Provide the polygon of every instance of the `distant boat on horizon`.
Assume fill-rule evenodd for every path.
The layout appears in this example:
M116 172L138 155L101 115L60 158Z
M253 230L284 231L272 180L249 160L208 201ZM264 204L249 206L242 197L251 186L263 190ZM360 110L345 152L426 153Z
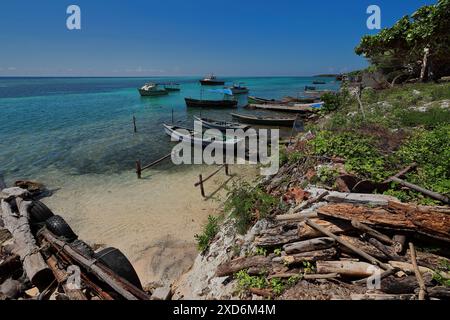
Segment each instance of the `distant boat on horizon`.
M224 85L225 83L225 81L217 79L217 77L213 74L210 75L201 80L200 81L201 85L206 86L213 86Z

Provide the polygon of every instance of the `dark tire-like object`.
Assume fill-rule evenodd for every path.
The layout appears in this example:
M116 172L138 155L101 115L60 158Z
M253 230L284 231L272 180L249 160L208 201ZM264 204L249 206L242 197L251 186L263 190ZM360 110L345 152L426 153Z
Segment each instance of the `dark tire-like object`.
M30 219L31 223L45 223L46 220L53 216L54 216L54 214L45 204L40 201L36 200L33 200L29 208Z
M111 247L99 251L95 254L95 258L114 272L119 276L126 280L138 288L142 290L142 286L138 276L134 268L125 255L118 249Z
M70 247L87 257L91 258L94 257L95 253L95 251L85 242L81 240L77 239L70 244Z
M68 242L72 242L78 238L76 237L78 237L67 223L62 217L58 215L55 215L47 219L45 224L48 230L54 234L56 236L63 239Z

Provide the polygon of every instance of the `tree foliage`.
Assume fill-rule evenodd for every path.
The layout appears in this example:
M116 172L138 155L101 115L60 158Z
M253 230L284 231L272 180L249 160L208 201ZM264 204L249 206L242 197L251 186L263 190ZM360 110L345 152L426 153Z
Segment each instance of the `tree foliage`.
M356 47L355 52L359 55L363 55L382 71L393 78L401 73L417 76L419 76L425 49L429 49L429 71L432 78L436 78L450 74L450 0L438 0L437 4L422 7L410 16L405 16L398 21L395 25L390 28L385 28L375 35L367 35L362 38L360 44Z

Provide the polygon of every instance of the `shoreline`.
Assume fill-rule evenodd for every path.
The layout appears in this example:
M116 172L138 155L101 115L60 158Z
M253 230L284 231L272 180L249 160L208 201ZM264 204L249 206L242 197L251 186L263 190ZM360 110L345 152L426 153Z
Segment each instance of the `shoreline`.
M168 285L191 267L198 253L194 235L200 231L209 215L216 215L220 212L221 198L226 192L221 186L227 179L225 175L218 174L206 186L208 194L221 187L213 199L203 200L198 189L193 186L200 172L209 173L215 169L206 166L182 167L173 167L163 171L155 170L146 171L142 180L137 180L134 171L116 175L66 176L71 180L60 185L54 194L42 200L52 210L64 217L81 239L91 244L117 247L128 257L134 266L143 284ZM235 165L230 167L233 174L237 174L233 180L237 178L251 179L257 168L250 169ZM231 181L226 185L231 186Z

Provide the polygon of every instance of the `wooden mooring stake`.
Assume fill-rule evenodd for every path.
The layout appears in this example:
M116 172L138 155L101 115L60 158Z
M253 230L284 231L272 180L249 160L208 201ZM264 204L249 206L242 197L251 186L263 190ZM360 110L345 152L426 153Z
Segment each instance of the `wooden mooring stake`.
M226 176L230 176L228 164L223 164L225 165L222 165L216 170L208 176L205 178L203 178L202 174L199 174L199 181L194 184L194 187L196 187L200 186L200 189L202 197L206 198L206 196L204 188L204 182L208 181L210 179L218 173L223 168L225 168L225 172Z
M142 174L142 170L143 171L152 167L160 163L170 157L171 157L171 152L163 157L143 167L140 160L136 160L136 171L138 179L141 179Z
M137 133L136 121L136 117L134 115L133 117L133 121L134 133Z

